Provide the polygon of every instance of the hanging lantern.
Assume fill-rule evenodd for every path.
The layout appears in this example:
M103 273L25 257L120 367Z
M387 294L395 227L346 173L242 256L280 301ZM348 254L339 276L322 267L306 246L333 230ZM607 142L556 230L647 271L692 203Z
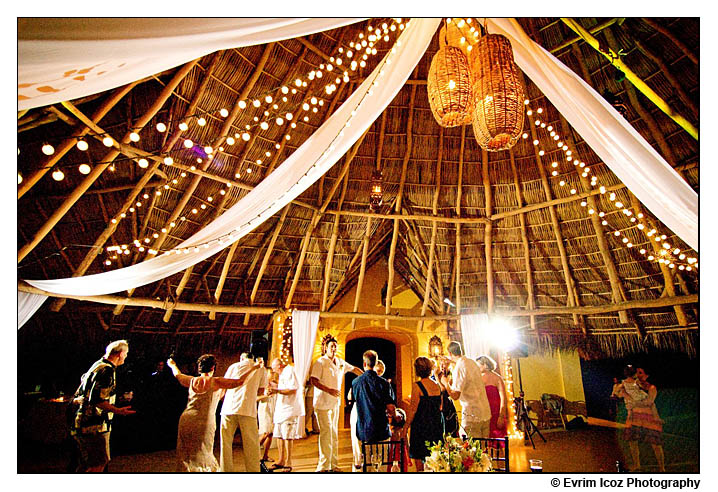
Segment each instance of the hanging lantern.
M440 338L435 334L429 341L429 355L433 358L437 358L443 355L443 344Z
M371 189L369 199L369 204L372 211L376 213L379 209L383 203L382 174L380 170L376 169L372 172L371 185Z
M494 152L511 148L517 141L522 133L524 118L523 89L518 68L514 61L511 44L506 37L496 34L488 34L481 38L469 56L469 60L473 81L474 108L473 117L473 126L475 138L483 149Z
M453 47L461 49L467 56L479 40L479 29L462 19L453 19L447 23L440 29L440 40L445 41L447 45Z
M471 76L467 57L461 49L445 45L444 44L434 56L431 63L427 80L427 91L431 110L438 124L443 127L453 127L471 123L473 115L473 104Z

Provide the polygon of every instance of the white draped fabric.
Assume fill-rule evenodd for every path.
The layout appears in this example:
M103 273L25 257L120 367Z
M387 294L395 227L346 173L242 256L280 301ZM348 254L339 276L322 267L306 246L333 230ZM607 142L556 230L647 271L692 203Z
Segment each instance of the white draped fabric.
M142 263L108 272L80 277L46 280L26 280L32 286L53 293L69 295L102 295L138 287L161 279L183 270L217 253L251 231L297 197L329 170L347 151L384 110L399 91L427 48L438 26L439 19L412 19L397 41L396 52L388 54L343 105L301 146L273 172L236 204L215 220L178 246L179 254L166 253ZM392 65L384 69L389 57Z
M601 96L575 73L527 36L515 19L501 18L488 20L488 32L506 35L512 44L516 63L583 138L590 147L639 200L660 220L694 250L698 252L698 198L696 193L629 123Z
M68 18L18 18L18 111L69 100L100 92L130 83L220 50L260 44L303 36L357 22L362 19L349 18Z
M305 384L311 366L314 349L319 318L319 312L315 311L304 311L294 310L292 316L292 336L294 368L298 383L300 387L297 394L300 395L299 399L302 408L301 413L302 416L306 414L303 397Z
M489 354L488 332L489 320L487 314L460 315L460 325L464 347L464 355L474 361L478 356Z
M23 292L18 292L18 318L17 323L18 329L24 325L30 318L41 306L47 298L45 295L32 294Z

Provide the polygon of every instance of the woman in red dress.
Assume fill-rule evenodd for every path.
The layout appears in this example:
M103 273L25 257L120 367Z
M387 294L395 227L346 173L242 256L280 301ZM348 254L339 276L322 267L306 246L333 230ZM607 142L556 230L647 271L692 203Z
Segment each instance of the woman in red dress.
M507 436L508 408L507 399L504 382L500 375L495 371L497 364L490 356L482 355L476 359L481 371L484 384L489 402L491 413L489 438L502 438Z

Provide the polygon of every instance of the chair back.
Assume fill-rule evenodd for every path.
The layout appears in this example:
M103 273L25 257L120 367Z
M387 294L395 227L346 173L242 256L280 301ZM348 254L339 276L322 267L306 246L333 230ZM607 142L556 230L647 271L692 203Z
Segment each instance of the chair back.
M398 463L400 471L405 469L404 456L404 451L405 439L399 440L392 440L373 443L369 443L362 441L362 471L365 472L372 468L374 463L380 464L379 470L386 465L392 465L395 460ZM372 457L376 460L375 462Z
M483 451L488 453L492 461L492 467L494 472L509 472L509 437L504 437L502 438L473 438L474 440L479 442Z

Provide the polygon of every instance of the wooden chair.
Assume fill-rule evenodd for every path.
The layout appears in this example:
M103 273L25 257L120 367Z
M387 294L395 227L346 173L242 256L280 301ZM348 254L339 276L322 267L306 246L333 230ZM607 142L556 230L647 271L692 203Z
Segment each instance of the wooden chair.
M509 458L509 437L504 437L502 438L474 438L474 440L479 441L482 449L483 450L488 453L492 460L492 472L504 472L508 473L510 471Z
M362 471L364 472L373 467L371 456L378 456L380 460L380 471L386 471L386 465L391 466L395 460L398 463L399 469L403 470L405 466L403 452L405 439L394 441L385 441L374 443L369 443L362 441Z
M587 410L585 401L571 401L565 400L564 411L563 410L564 415L570 415L577 416L581 415L587 418Z
M526 400L525 403L530 416L531 411L536 415L537 427L541 429L547 428L549 427L548 418L542 402L539 400Z

